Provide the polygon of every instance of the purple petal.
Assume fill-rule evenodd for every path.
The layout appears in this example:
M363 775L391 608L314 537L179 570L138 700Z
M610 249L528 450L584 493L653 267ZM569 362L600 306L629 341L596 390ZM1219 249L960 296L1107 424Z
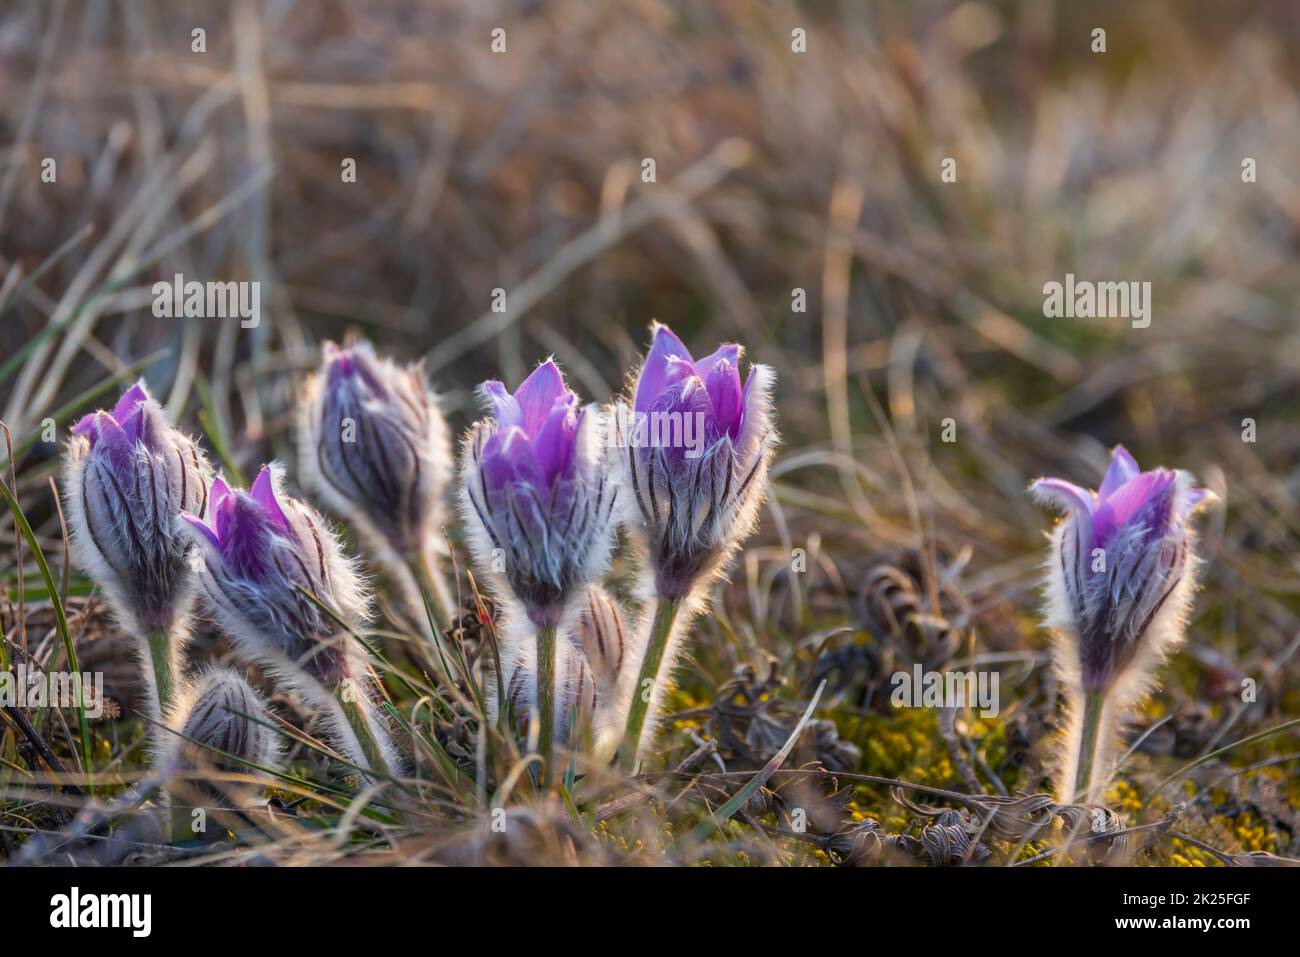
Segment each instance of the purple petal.
M75 434L87 436L91 441L92 447L97 436L97 430L95 427L97 412L92 412L80 418L77 423L73 426L72 431Z
M680 367L671 367L670 359L682 359L688 364L693 364L690 352L681 341L667 326L656 324L651 348L647 356L638 380L633 408L638 412L647 412L661 393L684 374Z
M562 374L553 360L548 360L537 367L515 391L514 398L521 410L523 430L531 437L536 436L550 415L556 401L568 392Z
M1104 499L1108 497L1128 481L1140 474L1141 470L1133 456L1121 445L1117 445L1113 450L1111 459L1098 491L1099 498Z
M483 468L489 488L498 489L512 483L525 483L540 487L541 479L531 441L520 427L510 427L497 430L485 443L482 455Z
M112 416L119 423L124 423L129 416L143 403L147 401L150 397L142 382L139 382L123 394L113 409Z
M325 366L327 382L330 388L337 388L346 380L352 377L356 371L352 352L331 341L325 341L322 346L323 362Z
M503 383L497 380L491 380L484 383L481 387L482 393L486 396L493 406L493 414L501 428L523 428L523 416L518 402L508 391Z
M146 417L147 403L138 403L123 417L119 416L115 410L114 417L121 426L128 439L133 443L140 441L146 437L147 428ZM144 444L149 445L148 440Z
M218 476L213 481L210 494L210 499L211 509L214 511L221 507L222 503L233 493L229 486L222 477Z
M689 383L700 381L695 373L695 366L690 360L675 356L668 356L663 359L658 380L661 384L657 392L646 396L645 410L665 411L684 401L683 397ZM638 399L642 393L638 388ZM705 409L706 413L711 410Z
M224 560L234 570L247 577L257 578L269 568L270 543L266 507L247 494L235 494L228 501L223 513L225 529L218 528L218 534L222 543Z
M741 348L738 344L730 343L724 343L712 354L693 363L695 368L696 374L705 380L707 372L720 362L724 362L738 369Z
M352 377L355 371L353 360L349 353L336 349L334 353L327 358L327 380L330 386L336 388L344 381Z
M355 395L363 401L370 398L385 400L391 397L391 388L385 380L388 375L384 364L377 359L371 345L365 340L345 349L331 342L324 343L323 350L326 373L326 388L333 398L344 392Z
M133 476L135 442L108 413L100 411L96 416L94 431L96 454L106 457L111 468L120 475L130 472Z
M1041 478L1031 484L1030 491L1041 501L1055 505L1063 511L1075 511L1090 515L1094 509L1094 494L1090 491L1060 478Z
M659 447L670 464L676 466L681 464L694 441L711 444L721 437L710 398L703 382L690 371L664 390L651 404L646 413L649 429L647 440L651 447ZM674 358L669 361L690 370L694 367L684 360ZM703 423L702 432L695 427L695 423ZM703 448L696 447L692 455L698 454Z
M576 411L577 398L571 393L555 403L549 416L533 440L532 451L544 481L548 488L556 476L568 474L573 459L574 445L581 414Z
M230 513L233 506L234 493L221 477L217 477L213 483L210 495L208 514L209 521L219 541L226 540Z
M738 368L735 364L719 358L712 366L706 368L701 376L711 403L718 433L727 435L734 439L739 435L743 419L744 399ZM700 369L701 364L697 362L695 369Z
M272 474L269 466L263 466L253 484L251 490L251 496L263 509L272 523L278 526L281 531L285 532L289 531L289 524L275 496Z
M220 551L220 542L214 530L207 525L199 518L191 513L186 512L181 514L181 519L186 522L194 529L202 533L211 543L213 547Z
M224 545L230 541L232 533L231 528L233 517L239 496L239 494L232 492L219 506L211 509L211 522L218 539Z
M1151 536L1162 534L1167 526L1171 511L1176 475L1171 470L1157 469L1137 476L1129 480L1098 506L1095 513L1095 536L1099 545L1103 545L1124 528L1138 521L1147 526Z

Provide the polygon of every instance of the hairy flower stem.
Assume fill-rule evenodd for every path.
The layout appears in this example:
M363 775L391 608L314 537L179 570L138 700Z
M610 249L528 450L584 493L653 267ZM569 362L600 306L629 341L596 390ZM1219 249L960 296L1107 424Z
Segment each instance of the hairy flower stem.
M350 683L342 686L337 696L344 716L355 735L365 761L366 770L372 772L372 776L394 776L394 770L390 765L387 754L379 739L374 723L369 702L362 687Z
M160 721L166 719L175 697L176 680L172 642L168 633L164 631L149 631L145 637L154 678L153 682ZM194 837L192 807L180 798L179 793L170 793L171 842L178 843ZM157 740L167 733L159 726L153 730L152 737Z
M1100 728L1105 699L1101 693L1088 693L1085 698L1081 733L1079 757L1074 788L1073 801L1086 801L1092 800L1092 776L1099 767L1098 756Z
M176 678L175 673L172 642L169 634L164 631L151 631L146 634L146 641L154 677L154 681L160 718L167 714L174 699Z
M423 552L407 558L406 566L414 581L417 591L424 596L429 616L438 632L445 636L451 622L450 598L445 580L429 555ZM423 603L416 612L423 617L426 609Z
M657 604L639 675L633 690L632 699L620 752L620 766L629 773L635 773L644 727L652 692L660 680L659 674L665 653L680 607L680 603L660 598Z
M539 715L539 741L538 746L542 761L540 783L542 788L548 787L552 776L553 760L553 741L555 721L556 630L554 624L539 629L536 636L537 668L537 696Z

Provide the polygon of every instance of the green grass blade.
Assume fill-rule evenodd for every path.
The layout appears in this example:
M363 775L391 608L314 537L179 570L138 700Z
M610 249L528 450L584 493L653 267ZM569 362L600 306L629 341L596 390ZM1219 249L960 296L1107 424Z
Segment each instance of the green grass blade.
M83 761L83 769L87 775L87 792L93 797L93 785L91 776L91 745L79 664L63 604L59 597L59 591L33 530L8 485L0 477L0 494L5 500L33 555L50 596L51 604L54 609L58 630L63 642L73 680L74 690L77 696L77 709Z
M198 420L214 451L220 460L228 482L241 487L246 487L248 483L245 475L235 460L230 450L230 444L218 417L210 385L204 376L196 375L194 382L195 389L202 407L197 416Z

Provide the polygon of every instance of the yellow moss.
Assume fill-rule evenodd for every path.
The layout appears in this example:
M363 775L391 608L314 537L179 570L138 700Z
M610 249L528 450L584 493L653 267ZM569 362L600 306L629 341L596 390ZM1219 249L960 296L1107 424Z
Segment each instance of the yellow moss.
M1140 796L1136 790L1129 782L1122 780L1117 780L1106 793L1106 803L1121 813L1136 814L1141 811L1144 805Z

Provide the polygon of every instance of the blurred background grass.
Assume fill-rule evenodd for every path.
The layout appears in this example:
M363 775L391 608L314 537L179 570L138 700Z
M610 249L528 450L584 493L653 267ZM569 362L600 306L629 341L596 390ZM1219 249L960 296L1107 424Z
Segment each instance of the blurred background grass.
M1187 467L1227 500L1205 525L1207 568L1185 654L1171 667L1123 786L1140 795L1186 760L1296 715L1300 360L1296 299L1300 281L1300 100L1296 85L1300 11L1293 3L734 2L232 3L11 2L0 24L0 300L16 298L0 320L0 361L18 358L0 386L0 412L20 443L56 414L62 435L89 391L147 361L146 379L171 412L246 473L272 457L291 461L290 407L323 339L359 331L402 358L425 357L457 430L474 417L473 385L490 376L513 382L552 352L590 400L617 393L655 318L672 324L694 348L733 338L777 370L783 447L770 510L697 640L665 746L669 762L715 740L731 770L763 757L763 728L725 728L719 700L807 702L812 675L834 679L820 712L857 751L839 754L843 768L967 790L1037 791L1044 786L1057 701L1035 624L1037 569L1049 520L1022 492L1043 472L1094 485L1111 445L1123 441L1143 463ZM1228 755L1192 787L1195 833L1222 850L1298 854L1294 733ZM991 724L882 710L880 684L898 663L970 664L1003 668L1004 715ZM179 272L189 279L262 281L262 324L153 318L151 284ZM1150 281L1153 322L1043 318L1042 286L1071 272L1081 279ZM49 487L60 445L34 440L18 459L18 491L54 559L62 547ZM884 788L861 785L836 820L910 826ZM12 525L0 517L0 568L10 589L0 620L11 639L18 633ZM1164 845L1159 860L1216 861L1184 845ZM1261 686L1256 704L1239 700L1244 677ZM42 158L57 159L57 183L41 182ZM939 181L943 158L956 159L957 183ZM807 30L807 53L791 52L792 29ZM1092 28L1106 29L1106 53L1091 52ZM1257 162L1258 182L1242 183L1242 158ZM340 162L356 159L357 182L341 182ZM192 29L206 30L207 53L191 52ZM507 290L507 312L490 311L494 288ZM1259 441L1242 442L1243 419L1255 419ZM495 27L506 30L506 53L489 48ZM639 178L645 157L656 160L656 183ZM793 290L806 290L807 312L791 311ZM1213 786L1218 774L1270 762ZM950 417L957 441L939 440Z

